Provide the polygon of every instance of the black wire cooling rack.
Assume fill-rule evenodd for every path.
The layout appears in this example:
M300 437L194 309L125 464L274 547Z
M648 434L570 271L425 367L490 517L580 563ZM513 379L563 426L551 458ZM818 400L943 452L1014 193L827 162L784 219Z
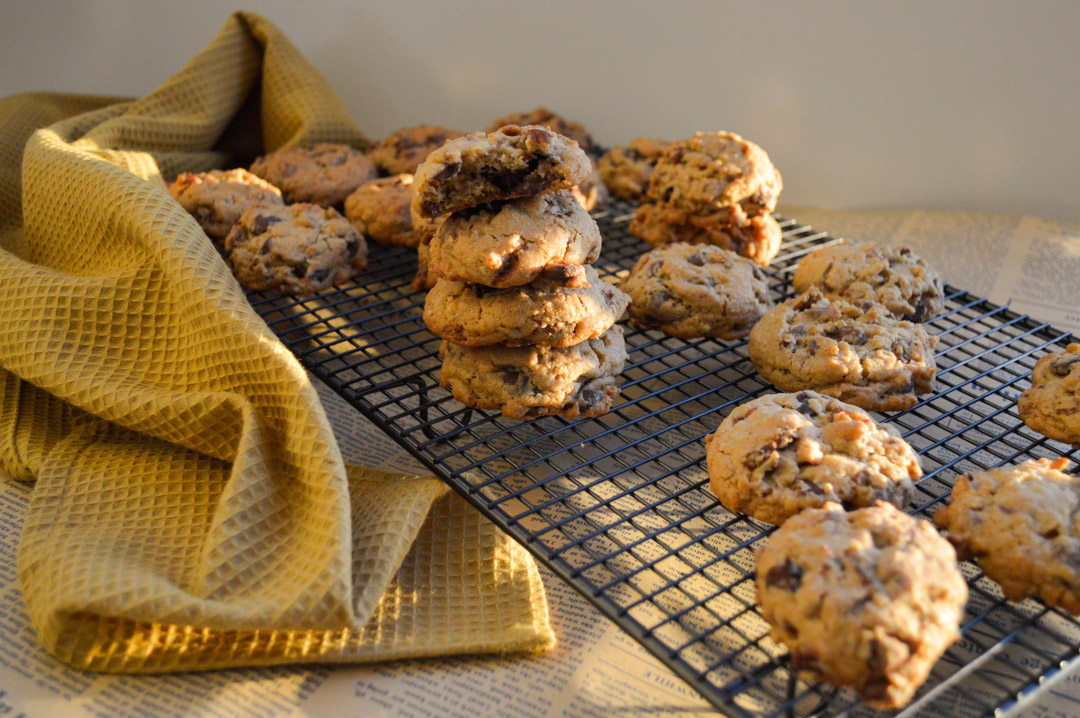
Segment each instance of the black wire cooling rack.
M852 692L800 680L790 669L786 650L771 641L755 602L753 553L772 527L723 509L707 489L703 440L736 405L773 389L754 372L744 341L678 340L656 332L627 331L628 362L621 378L622 395L612 411L598 418L517 421L462 406L438 385L440 340L425 330L421 317L425 295L409 288L416 264L412 250L373 246L369 269L355 283L315 297L299 298L253 293L252 305L303 364L576 589L725 714L783 716L874 714ZM1068 337L1048 326L949 287L946 312L928 325L939 336L937 392L908 411L876 418L894 423L921 455L925 474L909 512L926 519L947 496L957 474L1043 456L1076 455L1068 446L1050 441L1021 424L1014 404L1038 357L1066 346ZM1012 604L973 564L962 565L971 590L961 639L946 652L904 715L984 715L1012 706L1079 655L1080 623L1075 617L1032 600ZM620 203L596 216L605 241L596 269L608 279L625 272L648 247L625 232L632 205ZM781 220L785 238L779 256L769 268L770 286L778 300L791 295L790 276L801 255L836 239L790 220Z

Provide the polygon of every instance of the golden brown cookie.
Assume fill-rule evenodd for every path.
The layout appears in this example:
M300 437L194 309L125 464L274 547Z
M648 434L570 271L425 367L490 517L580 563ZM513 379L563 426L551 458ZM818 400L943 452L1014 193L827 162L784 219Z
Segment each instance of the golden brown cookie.
M1070 343L1064 352L1057 354L1048 354L1039 359L1032 372L1032 386L1022 393L1018 402L1018 410L1026 425L1045 436L1080 448L1080 343Z
M433 333L456 344L474 347L502 343L512 347L528 344L557 347L569 346L602 335L620 318L629 301L628 297L616 287L601 280L592 267L586 267L588 287L571 288L558 281L539 279L529 284L502 289L444 279L438 280L427 296L423 317L427 328Z
M706 437L710 489L725 507L770 524L779 524L806 508L818 508L831 501L852 508L872 506L880 499L904 510L914 495L914 485L922 476L918 455L892 425L877 424L867 413L856 407L811 391L766 395L740 405L725 418L714 434Z
M295 147L279 150L257 158L251 166L250 171L280 188L287 203L301 202L317 204L324 207L339 205L360 185L376 177L376 171L372 162L361 152L344 144L323 143L310 146Z
M1036 595L1050 606L1058 606L1074 614L1080 614L1080 477L1063 473L1069 460L1060 458L1053 461L1043 459L958 477L953 489L951 503L938 509L934 516L935 523L945 530L962 559L974 559L989 578L999 583L1008 599L1017 602Z
M599 158L598 170L604 183L614 196L630 201L637 202L643 201L655 165L670 143L666 141L647 137L638 137L625 146L616 146Z
M388 175L412 174L431 152L440 147L448 140L464 136L462 132L431 125L420 125L396 130L368 150L367 155L380 171Z
M446 215L488 202L530 196L544 192L567 189L584 181L591 172L591 160L573 141L544 128L535 126L508 126L489 134L477 133L449 141L431 154L417 170L414 181L413 210L415 214L430 218Z
M675 243L709 244L732 251L741 256L749 258L761 266L767 266L778 253L782 239L782 229L776 220L767 212L748 217L739 206L720 209L706 214L692 214L682 211L646 203L639 206L628 228L629 233L640 238L653 247L659 247Z
M745 337L754 325L773 305L764 273L754 263L727 250L707 245L673 244L651 251L640 257L619 287L630 296L629 319L640 329L659 329L672 336L683 338L710 337L733 340Z
M273 290L286 294L312 294L348 280L366 266L367 248L364 239L350 223L334 209L300 203L284 206L252 207L245 211L226 237L225 248L228 263L241 284L251 290Z
M936 271L907 246L876 243L845 243L820 248L805 256L800 262L792 279L792 286L796 292L804 292L811 286L817 286L825 296L841 298L853 302L869 300L883 304L898 318L916 322L926 322L944 309L943 285Z
M345 216L364 236L377 242L416 248L420 241L413 230L410 211L413 176L409 174L400 174L394 176L375 179L360 185L345 201Z
M811 678L853 688L872 708L896 709L908 703L946 648L961 636L959 629L968 593L953 549L928 521L918 521L885 502L847 514L836 502L819 509L807 509L785 522L758 553L756 584L761 612L771 626L771 637L789 649L792 668Z
M915 406L918 394L932 393L936 367L933 351L937 339L928 335L923 325L897 319L882 305L871 302L852 303L837 299L828 299L815 287L784 302L766 314L752 329L748 347L751 361L762 376L783 391L814 390L871 411L899 411Z
M655 165L647 191L647 198L652 203L694 214L706 214L729 207L740 206L748 217L773 211L782 188L781 176L761 147L731 132L704 133L699 132L689 139L672 142Z
M430 244L430 270L435 276L494 287L505 288L526 284L545 274L570 286L587 286L582 265L594 262L600 254L601 236L596 223L575 200L569 191L562 190L504 202L484 204L452 215L444 221Z
M609 410L619 394L615 381L625 362L626 354L622 328L616 324L601 336L572 346L559 348L534 346L510 347L503 345L469 348L443 341L440 350L443 362L439 386L451 388L455 399L472 408L500 410L505 417L521 419L560 414L568 418L597 416Z
M244 169L233 169L227 171L217 170L201 173L182 173L168 186L171 194L187 212L193 215L208 235L220 244L244 211L251 206L283 205L280 189Z

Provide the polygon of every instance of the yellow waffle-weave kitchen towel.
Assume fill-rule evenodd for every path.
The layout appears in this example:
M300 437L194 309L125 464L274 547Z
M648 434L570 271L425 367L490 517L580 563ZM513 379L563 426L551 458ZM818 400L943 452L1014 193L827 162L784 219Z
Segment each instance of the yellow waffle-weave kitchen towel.
M36 481L19 549L18 570L31 620L43 644L65 662L94 671L152 672L310 661L345 662L472 652L539 650L553 643L542 586L530 556L435 480L345 468L319 400L301 367L258 317L199 225L170 198L165 183L179 172L242 165L255 152L303 142L367 143L323 78L273 26L256 15L237 12L205 50L155 92L137 101L34 93L0 100L0 468L19 479Z

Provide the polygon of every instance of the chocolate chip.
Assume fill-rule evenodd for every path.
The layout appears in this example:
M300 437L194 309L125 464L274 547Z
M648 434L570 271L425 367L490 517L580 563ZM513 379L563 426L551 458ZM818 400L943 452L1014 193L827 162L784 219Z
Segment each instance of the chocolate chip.
M261 234L267 231L269 227L282 221L282 218L276 216L259 214L254 219L251 224L251 231L255 234Z
M793 668L797 670L816 671L820 670L820 660L814 649L809 647L800 645L795 647L791 653L791 664Z
M837 341L843 341L853 346L858 346L864 344L867 339L866 333L856 327L843 325L828 329L825 333L826 336Z
M433 179L437 181L444 181L454 176L460 171L462 166L461 162L454 162L447 165L436 174Z
M504 257L499 267L495 272L496 279L500 280L510 275L520 262L520 257L519 253L515 251Z
M744 413L737 417L732 420L732 426L740 422L745 420L755 412L757 408L753 407L748 410Z
M331 271L329 268L325 268L314 271L310 274L308 278L312 281L316 283L320 283L324 281L329 277Z
M704 266L706 262L704 256L700 253L695 253L688 256L687 261L691 264L698 267Z
M233 227L229 234L229 238L233 244L238 244L246 242L249 238L249 234L245 228L238 224L233 226Z
M812 396L809 392L799 392L795 397L798 402L796 409L799 413L809 417L815 417L819 413L810 406L809 402Z
M566 286L572 283L581 282L585 277L585 272L583 267L579 265L552 265L542 270L542 277L547 280Z
M924 322L929 315L932 296L925 294L916 302L914 310L906 319L913 322L918 323Z
M1080 355L1075 355L1071 356L1064 356L1053 361L1050 365L1050 371L1055 375L1061 377L1067 376L1070 372L1073 366L1080 363Z
M271 244L271 239L267 239L260 248L259 253L264 255L270 252Z
M359 241L354 239L355 240L349 240L346 245L346 250L347 254L351 256L355 256L359 249L360 245Z
M307 272L308 268L308 263L305 261L295 266L292 270L293 275L298 278L304 277Z

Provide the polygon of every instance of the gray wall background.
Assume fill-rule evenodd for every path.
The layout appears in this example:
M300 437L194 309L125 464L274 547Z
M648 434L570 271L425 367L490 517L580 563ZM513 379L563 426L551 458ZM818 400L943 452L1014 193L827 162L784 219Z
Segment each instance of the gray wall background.
M610 146L643 134L676 139L700 130L733 130L763 145L785 176L782 204L839 209L925 208L1000 211L1080 222L1080 3L1069 0L906 2L691 2L601 1L317 2L250 0L243 6L273 20L330 80L362 128L376 138L397 128L422 122L478 130L498 116L542 104L586 125L599 141ZM235 6L203 0L178 2L0 0L0 96L31 89L134 95L149 92L207 44Z

